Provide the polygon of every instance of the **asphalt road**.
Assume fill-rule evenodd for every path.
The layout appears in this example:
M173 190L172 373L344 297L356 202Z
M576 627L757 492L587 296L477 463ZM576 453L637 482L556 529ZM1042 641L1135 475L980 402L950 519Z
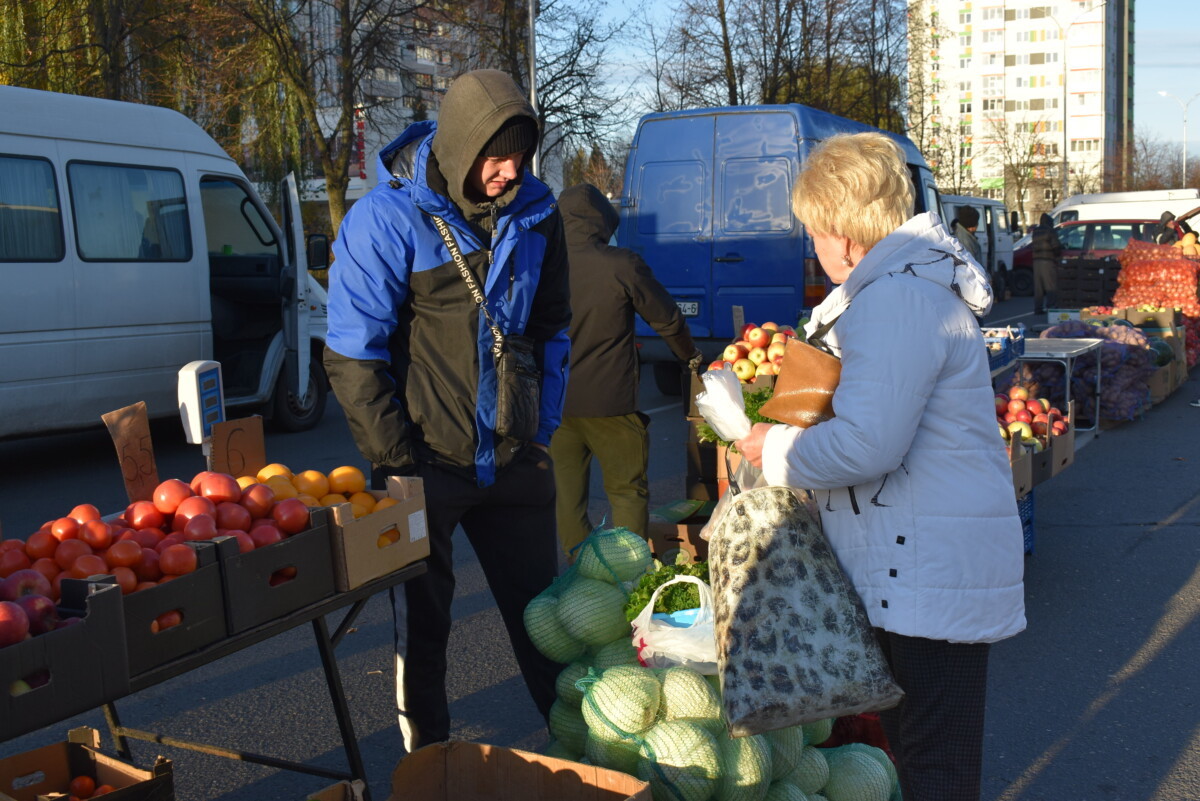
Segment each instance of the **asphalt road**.
M1200 757L1195 668L1200 649L1200 559L1200 471L1200 412L1187 404L1200 393L1200 382L1191 382L1140 420L1104 432L1079 451L1074 466L1035 490L1036 552L1026 560L1027 632L993 646L983 799L1001 801L1195 801L1200 798ZM118 709L129 726L340 769L345 765L311 630L304 626L120 701ZM456 556L458 577L449 685L454 737L536 750L547 737L520 681L497 612L469 546L459 538ZM99 431L0 443L0 516L5 536L22 536L85 500L110 511L123 505L124 493L110 439ZM391 770L403 753L392 704L391 614L384 595L370 601L339 649L339 662L375 800L389 797ZM330 782L323 779L136 741L135 760L148 764L159 752L174 759L176 795L181 800L301 799ZM678 399L662 398L645 375L641 408L651 413L652 507L683 497L683 424ZM268 434L267 456L297 469L361 464L339 412L333 405L319 428L303 435ZM152 427L160 475L187 477L204 467L198 448L184 444L177 424L170 421ZM68 728L86 724L105 730L101 714L90 712L0 744L0 758L63 739ZM1017 317L1030 308L1029 298L1000 303L991 321ZM597 516L604 510L598 479L594 477Z

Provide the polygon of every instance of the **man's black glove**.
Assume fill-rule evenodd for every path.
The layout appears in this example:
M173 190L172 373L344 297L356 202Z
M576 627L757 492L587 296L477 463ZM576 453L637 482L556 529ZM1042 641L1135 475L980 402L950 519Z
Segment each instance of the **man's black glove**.
M702 372L705 361L703 353L697 348L686 363L689 372L698 374Z

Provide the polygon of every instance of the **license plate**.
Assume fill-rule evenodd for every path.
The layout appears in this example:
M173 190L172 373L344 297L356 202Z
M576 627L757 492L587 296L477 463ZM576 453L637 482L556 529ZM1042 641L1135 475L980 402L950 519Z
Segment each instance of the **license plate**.
M699 301L678 301L677 299L676 304L683 316L688 317L694 317L698 315L699 311Z

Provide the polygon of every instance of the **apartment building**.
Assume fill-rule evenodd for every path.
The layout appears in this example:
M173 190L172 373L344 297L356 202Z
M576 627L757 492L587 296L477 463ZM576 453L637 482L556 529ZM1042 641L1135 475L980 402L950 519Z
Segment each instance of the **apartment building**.
M1029 224L1067 194L1122 189L1133 135L1132 102L1133 74L1133 0L909 0L909 131L933 166L942 191L1001 198Z

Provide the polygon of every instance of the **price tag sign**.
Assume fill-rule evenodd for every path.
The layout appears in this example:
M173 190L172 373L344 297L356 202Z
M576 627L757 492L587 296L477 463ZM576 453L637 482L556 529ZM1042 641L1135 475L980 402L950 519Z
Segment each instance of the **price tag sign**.
M152 500L154 490L159 482L149 426L147 408L143 401L103 415L102 416L115 445L129 501Z
M212 428L210 470L225 473L237 477L248 475L256 475L267 463L265 453L265 443L262 416L255 415L250 417L215 423Z
M741 330L745 324L744 306L738 305L732 306L733 337L736 341L740 336Z

